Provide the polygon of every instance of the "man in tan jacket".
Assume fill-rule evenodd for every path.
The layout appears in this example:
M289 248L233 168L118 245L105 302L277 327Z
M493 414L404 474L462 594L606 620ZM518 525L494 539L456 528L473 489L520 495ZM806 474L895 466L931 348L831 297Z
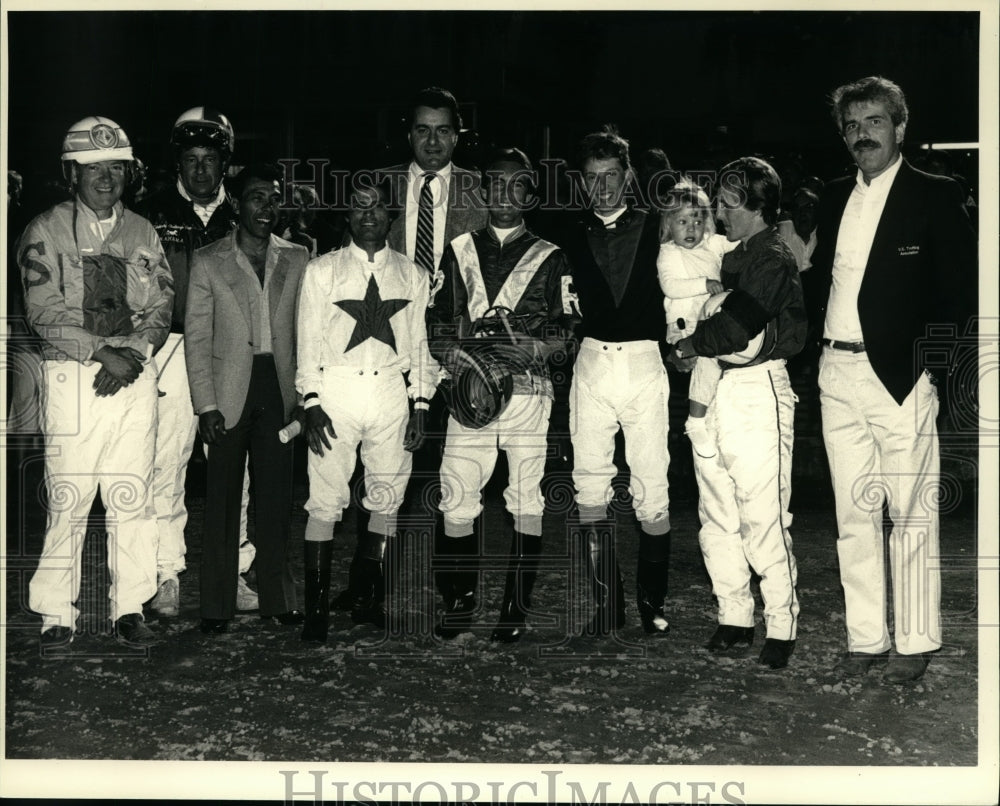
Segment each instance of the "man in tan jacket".
M240 504L244 467L248 450L254 483L258 580L261 619L288 625L301 623L303 617L295 608L294 585L288 563L288 532L291 506L292 448L279 442L278 432L289 419L297 402L294 384L296 368L295 326L300 282L309 255L305 249L271 235L282 197L281 171L272 165L247 166L235 179L231 188L239 225L232 234L193 253L185 326L185 350L190 388L202 439L209 446L207 499L201 575L201 630L206 633L225 633L236 608Z

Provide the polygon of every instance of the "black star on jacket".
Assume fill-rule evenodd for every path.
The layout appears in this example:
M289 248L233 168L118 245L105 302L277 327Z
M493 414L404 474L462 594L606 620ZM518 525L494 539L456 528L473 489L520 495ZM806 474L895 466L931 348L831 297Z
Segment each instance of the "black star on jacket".
M374 338L388 345L397 353L394 334L390 323L391 317L410 303L409 299L396 299L382 300L374 275L369 280L364 300L342 300L334 303L355 319L357 323L344 352L348 352L369 338Z

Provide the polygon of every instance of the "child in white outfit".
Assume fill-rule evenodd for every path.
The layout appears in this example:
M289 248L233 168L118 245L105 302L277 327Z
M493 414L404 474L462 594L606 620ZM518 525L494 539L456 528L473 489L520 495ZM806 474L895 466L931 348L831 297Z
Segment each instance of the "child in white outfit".
M724 291L720 278L722 257L739 244L716 233L707 193L695 185L682 181L666 195L666 206L661 218L660 235L661 244L657 262L659 281L665 296L664 304L667 322L667 342L674 343L692 334L701 318L703 304L712 296ZM709 458L715 455L714 442L706 431L705 417L721 376L721 369L716 359L700 357L695 362L689 390L689 417L685 426L685 431L699 455Z

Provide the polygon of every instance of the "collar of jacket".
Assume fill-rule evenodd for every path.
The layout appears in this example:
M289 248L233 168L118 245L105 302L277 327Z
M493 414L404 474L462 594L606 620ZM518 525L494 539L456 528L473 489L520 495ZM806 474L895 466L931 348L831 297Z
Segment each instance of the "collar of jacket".
M776 232L776 226L769 226L754 235L746 241L741 242L740 247L741 250L748 253L752 251L756 251L763 247L772 237Z
M501 243L494 230L493 226L489 224L484 228L487 236L496 246L506 246L512 244L525 236L528 232L527 228L522 220L518 227Z
M614 226L610 228L605 225L604 221L591 210L590 211L584 222L588 231L607 231L610 229L626 229L632 224L636 214L635 208L631 206L627 206L625 210L613 223Z

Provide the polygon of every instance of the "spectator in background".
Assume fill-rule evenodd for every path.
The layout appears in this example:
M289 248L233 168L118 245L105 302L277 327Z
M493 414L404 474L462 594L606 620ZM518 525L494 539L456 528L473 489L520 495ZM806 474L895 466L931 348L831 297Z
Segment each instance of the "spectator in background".
M676 180L672 173L672 166L665 152L659 148L649 148L641 154L637 163L637 175L640 193L647 206L652 207L654 212L664 210L665 197L675 184Z
M816 245L816 218L819 199L812 191L801 188L794 193L790 207L787 211L788 217L778 222L778 233L789 247L794 255L799 272L806 272L811 266L810 259Z

